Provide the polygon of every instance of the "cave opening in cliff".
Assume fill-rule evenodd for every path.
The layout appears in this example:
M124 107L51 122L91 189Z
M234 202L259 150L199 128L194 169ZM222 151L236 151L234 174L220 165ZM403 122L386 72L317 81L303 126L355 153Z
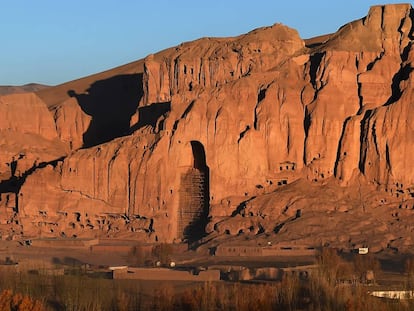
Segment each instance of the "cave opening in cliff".
M191 141L191 145L193 154L193 168L201 171L205 171L207 169L206 158L204 147L200 142L196 141Z
M198 141L190 141L193 160L193 165L181 176L180 195L180 200L178 233L184 241L191 243L197 241L205 235L205 227L208 221L209 203L209 167L207 166L205 150L203 144Z

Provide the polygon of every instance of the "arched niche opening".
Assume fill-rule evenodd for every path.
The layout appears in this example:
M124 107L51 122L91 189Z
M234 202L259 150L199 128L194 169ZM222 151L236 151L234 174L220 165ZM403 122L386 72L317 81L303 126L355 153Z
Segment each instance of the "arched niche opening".
M205 236L205 228L208 222L209 204L209 168L206 161L206 156L205 149L202 143L198 141L192 141L190 142L192 153L192 166L190 167L182 174L180 182L180 198L178 224L178 235L185 241L192 243Z
M205 171L207 169L206 158L204 147L199 141L190 141L191 144L193 156L193 168L201 171Z

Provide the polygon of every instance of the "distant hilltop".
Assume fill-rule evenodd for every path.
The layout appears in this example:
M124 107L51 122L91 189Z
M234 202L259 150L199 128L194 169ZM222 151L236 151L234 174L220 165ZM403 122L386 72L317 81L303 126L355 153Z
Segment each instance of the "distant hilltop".
M9 85L5 86L0 86L0 95L4 95L20 93L35 92L42 90L49 87L48 85L39 84L35 83L31 83L20 86L13 86Z

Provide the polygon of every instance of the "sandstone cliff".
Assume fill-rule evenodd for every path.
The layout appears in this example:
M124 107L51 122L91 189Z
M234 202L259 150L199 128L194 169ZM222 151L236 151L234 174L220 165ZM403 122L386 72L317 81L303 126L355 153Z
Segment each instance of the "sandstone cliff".
M65 155L66 151L62 143L58 140L54 121L45 104L33 93L25 93L0 96L0 143L1 147L0 162L0 181L9 179L13 176L21 176L27 171L38 164L58 159Z
M192 42L184 43L172 50L162 53L148 56L145 60L144 67L144 104L171 101L172 96L181 92L217 87L228 82L237 80L254 72L264 72L276 66L304 48L304 44L296 31L280 24L255 30L247 34L234 38L205 38Z
M39 92L39 96L47 103L56 128L54 134L73 151L65 159L36 170L25 181L19 192L19 211L24 231L57 236L92 236L127 237L148 241L170 241L195 240L207 233L217 243L243 234L249 240L270 239L295 243L328 243L349 247L366 244L382 247L406 247L414 241L399 238L409 234L410 211L414 205L414 175L410 155L413 149L412 108L413 10L409 4L373 6L367 16L343 26L334 34L307 41L301 39L295 30L279 24L259 29L235 38L205 38L151 55L139 62ZM329 219L332 225L322 226Z

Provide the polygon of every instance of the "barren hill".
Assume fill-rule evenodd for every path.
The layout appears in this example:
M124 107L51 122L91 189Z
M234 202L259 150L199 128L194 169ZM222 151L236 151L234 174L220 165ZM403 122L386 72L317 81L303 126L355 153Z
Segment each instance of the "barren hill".
M20 86L0 86L0 95L4 95L11 94L20 93L35 92L49 87L50 86L34 83L24 85Z
M5 120L0 123L0 138L8 149L1 156L0 176L2 236L96 237L127 238L148 242L164 241L173 242L201 240L211 246L226 243L285 243L315 246L325 244L348 248L367 245L376 250L389 248L407 251L413 245L411 224L414 213L414 172L411 154L414 149L412 118L413 112L413 10L410 4L372 6L366 17L346 24L333 34L303 41L295 30L281 24L260 28L234 38L202 38L148 56L144 59L104 72L30 94L0 97L0 109ZM15 111L23 111L31 106L30 118L21 118Z

